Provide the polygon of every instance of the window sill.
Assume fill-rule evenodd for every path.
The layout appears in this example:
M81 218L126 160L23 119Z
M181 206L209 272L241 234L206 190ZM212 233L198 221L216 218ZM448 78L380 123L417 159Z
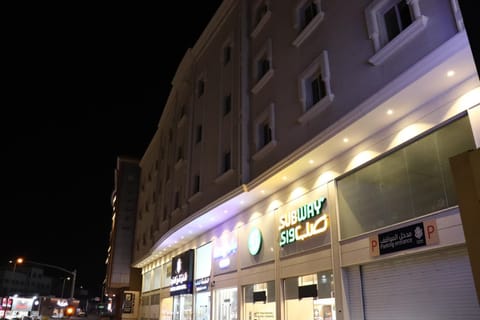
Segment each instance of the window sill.
M373 65L377 66L382 64L386 60L403 47L423 30L427 24L428 18L422 15L420 18L416 20L408 27L404 30L398 35L375 53L368 61Z
M251 91L253 94L257 94L266 84L270 79L271 78L273 77L274 71L273 69L270 69L255 85L251 90Z
M214 180L214 181L216 184L220 184L226 181L229 177L233 176L233 169L230 169L223 173Z
M268 143L268 144L264 146L259 150L252 156L252 159L256 161L261 159L263 158L275 148L277 144L277 140L273 140Z
M177 126L177 128L179 128L183 126L185 124L186 120L186 116L185 115L178 121Z
M271 16L271 12L269 9L262 18L257 24L254 28L250 35L251 38L255 38L260 32L263 28L264 26L269 20Z
M197 192L192 195L188 198L188 202L193 202L197 200L201 197L203 193L200 191L198 192Z
M181 169L180 168L185 163L184 159L179 159L175 164L175 170Z
M334 96L335 95L331 94L324 97L308 110L301 115L297 120L300 123L304 123L309 121L320 114L322 112L332 103L334 99Z
M324 12L320 11L310 22L300 33L295 39L292 43L295 47L299 47L317 27L322 21L324 17Z

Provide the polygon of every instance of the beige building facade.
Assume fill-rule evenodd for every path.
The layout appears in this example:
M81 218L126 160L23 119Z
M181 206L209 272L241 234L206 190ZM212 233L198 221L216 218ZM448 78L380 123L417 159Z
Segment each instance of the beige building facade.
M166 319L304 319L321 320L344 319L478 319L480 311L449 158L480 147L480 84L457 0L274 1L270 0L242 1L224 0L193 48L187 51L172 82L172 89L153 138L140 162L141 172L132 267L142 269L141 320Z

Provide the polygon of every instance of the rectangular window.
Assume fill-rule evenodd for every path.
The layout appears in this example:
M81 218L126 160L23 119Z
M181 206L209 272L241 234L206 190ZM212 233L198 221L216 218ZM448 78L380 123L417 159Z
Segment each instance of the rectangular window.
M197 144L198 143L202 141L202 134L203 130L202 125L198 125L196 129L196 136L195 140Z
M198 97L200 97L204 94L205 88L205 83L203 79L199 80L198 79L197 89Z
M194 185L193 192L194 194L199 192L200 190L200 177L199 175L195 175L194 180Z
M269 10L268 7L267 3L263 3L259 5L256 11L255 20L255 25L257 25L262 19L268 11Z
M460 153L476 148L468 117L464 117L441 128L380 159L337 180L338 190L340 226L341 235L343 239L418 217L453 206L458 203L455 192L452 175L450 171L449 158Z
M178 147L177 154L177 161L179 161L183 159L183 149L182 147Z
M174 208L177 209L180 207L180 198L179 191L176 191L175 194L174 204Z
M223 171L224 173L231 169L231 155L230 151L228 151L224 153L223 160Z
M308 1L303 10L303 18L302 29L306 27L313 19L318 13L318 9L316 4L313 0L309 0L311 1Z
M258 64L257 68L258 72L257 76L257 80L260 80L270 69L270 62L267 57L262 57L262 58L258 60Z
M223 115L226 115L230 113L231 109L231 104L232 100L231 98L231 94L225 96L224 101L224 106Z
M406 28L412 23L412 19L409 7L406 1L402 0L385 12L384 18L388 40L390 41Z
M226 45L228 46L224 47L223 54L224 52L224 60L223 58L224 65L228 64L230 62L231 58L231 47L230 45Z
M410 41L419 36L426 27L428 18L422 14L422 10L419 0L372 0L365 10L365 16L367 20L368 37L372 40L375 52L373 56L367 60L374 65L381 65L394 54L403 48L409 45Z
M264 122L266 123L262 123L260 129L261 130L260 135L259 147L261 148L268 144L268 143L272 141L272 130L268 122Z
M185 116L186 112L186 106L184 105L182 105L180 109L179 116L179 120L180 120Z
M327 95L325 82L322 79L320 74L318 74L313 78L311 82L311 91L312 89L311 98L312 102L310 106L310 107L314 105Z

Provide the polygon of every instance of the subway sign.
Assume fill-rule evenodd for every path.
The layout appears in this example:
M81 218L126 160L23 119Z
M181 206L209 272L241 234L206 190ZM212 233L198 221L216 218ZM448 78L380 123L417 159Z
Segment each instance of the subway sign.
M327 215L322 212L326 202L326 198L322 196L322 198L315 200L281 216L279 221L280 241L280 246L283 247L294 242L304 240L327 231L328 223Z

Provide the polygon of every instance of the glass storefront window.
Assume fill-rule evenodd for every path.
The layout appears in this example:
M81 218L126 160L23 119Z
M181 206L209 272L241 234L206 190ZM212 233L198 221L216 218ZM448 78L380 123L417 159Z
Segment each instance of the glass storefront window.
M173 315L172 311L173 309L173 297L169 297L161 300L160 307L160 319L158 320L171 320Z
M209 320L210 318L210 302L211 294L208 290L208 292L204 292L196 294L196 299L195 310L196 308L195 319L198 320Z
M237 292L237 288L227 288L225 289L220 289L215 291L215 319L228 320L237 320L238 311L237 310L238 303Z
M271 320L276 319L275 281L270 281L268 282L249 285L243 287L244 310L245 318L247 320Z
M343 239L357 235L447 208L457 204L457 200L449 163L449 158L465 151L475 149L475 144L470 123L468 117L463 117L384 157L337 180L339 213L341 237Z
M143 279L142 292L146 292L151 290L152 272L153 271L149 271L143 274Z
M161 286L161 271L162 271L161 267L158 267L153 270L153 283L152 290L159 289Z
M211 300L210 281L212 254L212 243L208 243L196 249L195 278L195 320L210 320Z
M333 275L330 270L313 274L284 279L285 306L286 320L297 320L300 314L303 320L335 320L335 300L333 292Z
M193 315L192 296L191 294L187 294L183 295L178 295L173 297L173 320L192 320Z

